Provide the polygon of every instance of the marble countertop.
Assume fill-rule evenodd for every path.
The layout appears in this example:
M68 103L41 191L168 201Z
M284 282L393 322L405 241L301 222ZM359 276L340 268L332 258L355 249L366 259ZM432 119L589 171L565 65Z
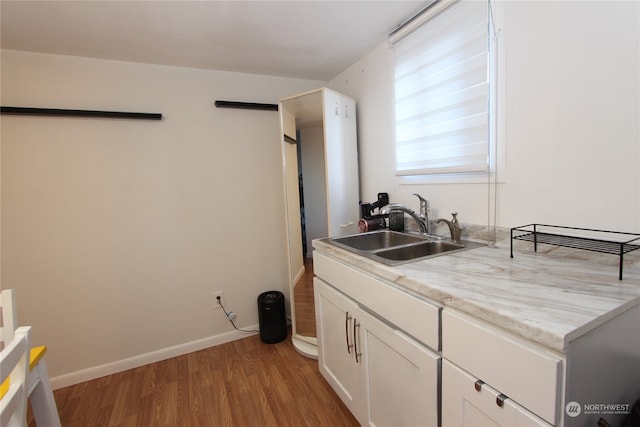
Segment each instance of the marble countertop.
M493 245L391 267L355 254L319 240L314 240L313 245L315 249L443 306L454 308L558 352L565 353L568 343L632 307L640 304L640 250L625 255L623 280L618 280L618 256L540 244L536 253L529 242L514 241L514 258L510 258L510 240L502 229L503 238ZM476 236L470 236L471 240L480 241Z

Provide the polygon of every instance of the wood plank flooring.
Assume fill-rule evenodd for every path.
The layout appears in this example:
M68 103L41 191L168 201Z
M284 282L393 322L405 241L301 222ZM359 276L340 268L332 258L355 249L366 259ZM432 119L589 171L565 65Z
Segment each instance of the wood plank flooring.
M304 264L305 268L305 272L294 287L294 299L296 318L296 328L297 334L309 337L316 337L316 325L314 299L313 276L313 263L312 258L305 258Z
M63 427L136 426L207 426L236 426L240 427L287 426L358 426L357 422L318 372L317 361L300 356L292 346L290 337L279 344L263 344L257 334L243 339L54 391ZM31 418L29 425L36 426Z

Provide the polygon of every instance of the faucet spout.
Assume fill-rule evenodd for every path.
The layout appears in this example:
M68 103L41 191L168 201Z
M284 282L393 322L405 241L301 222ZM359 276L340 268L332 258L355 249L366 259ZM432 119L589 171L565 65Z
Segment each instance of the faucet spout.
M409 215L418 225L422 234L428 234L428 228L425 223L425 221L412 210L408 208L403 205L395 203L387 205L380 209L380 214L388 214L392 210L399 210Z
M442 218L436 220L437 223L441 223L443 222L447 224L450 230L451 238L452 242L459 242L461 235L461 228L457 219L457 213L452 213L452 218L453 219L449 220Z

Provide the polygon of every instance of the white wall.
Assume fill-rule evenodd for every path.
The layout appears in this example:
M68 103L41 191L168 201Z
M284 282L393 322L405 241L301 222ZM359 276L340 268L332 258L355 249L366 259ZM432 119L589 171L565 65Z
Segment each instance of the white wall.
M496 10L500 20L500 47L504 53L506 68L500 70L506 89L504 101L505 119L501 126L506 143L507 166L506 181L498 187L497 225L509 227L535 222L636 232L640 229L640 2L534 2L498 2ZM458 211L461 222L488 224L488 189L486 184L442 184L400 185L394 175L393 80L393 52L385 43L331 81L331 88L354 97L358 104L358 131L362 196L365 201L376 200L377 192L388 191L392 200L417 209L419 203L412 193L420 193L431 201L433 215L448 217L450 212Z
M257 327L257 295L266 290L288 291L279 119L276 112L214 108L214 99L274 103L281 98L327 84L322 82L11 51L2 51L2 105L149 112L163 113L163 121L1 116L2 163L2 287L17 290L19 323L33 325L35 344L48 344L47 364L55 385L60 386L141 363L237 337L221 310L214 310L213 291L223 291L227 308L236 312L239 327Z

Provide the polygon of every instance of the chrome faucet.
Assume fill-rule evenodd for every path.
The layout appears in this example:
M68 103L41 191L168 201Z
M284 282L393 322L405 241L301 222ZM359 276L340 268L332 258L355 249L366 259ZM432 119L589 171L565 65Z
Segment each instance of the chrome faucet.
M413 194L419 199L420 203L420 217L424 223L426 228L425 234L431 234L431 229L429 216L430 214L430 209L429 202L419 194L415 193Z
M449 220L442 218L436 220L436 223L440 223L443 222L447 224L450 230L451 238L452 242L459 242L461 235L461 228L457 219L457 213L452 213L452 218L453 219Z
M381 214L388 214L392 210L399 210L404 212L408 214L418 225L422 234L429 234L429 229L425 223L425 220L419 216L412 210L408 208L403 205L395 203L391 203L381 208L380 211Z

